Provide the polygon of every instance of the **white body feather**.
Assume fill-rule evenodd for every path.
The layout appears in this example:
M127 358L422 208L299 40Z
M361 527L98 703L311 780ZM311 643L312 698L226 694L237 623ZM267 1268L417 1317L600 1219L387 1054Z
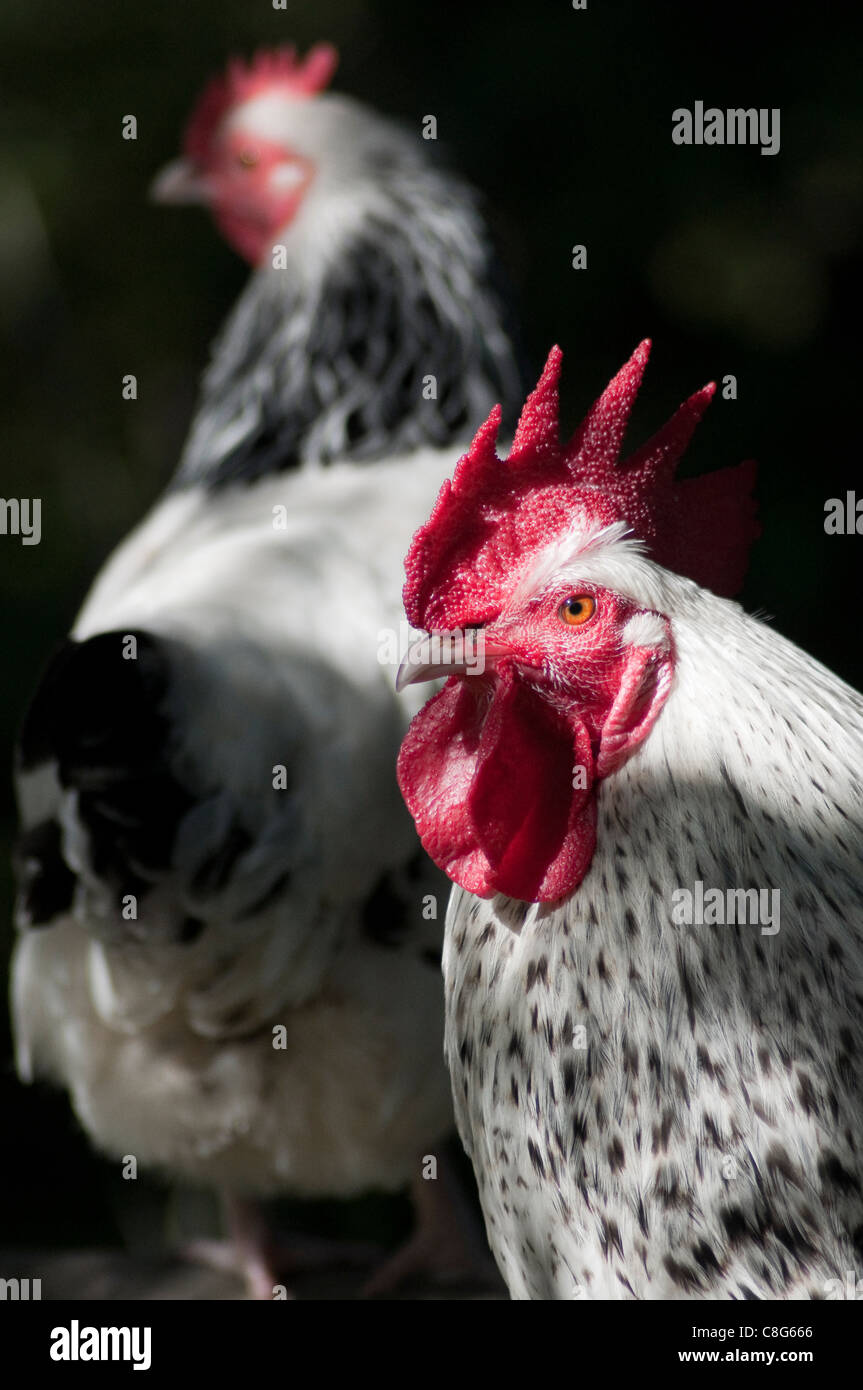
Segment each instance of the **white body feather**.
M393 949L370 943L360 928L359 911L383 873L399 873L417 851L415 834L395 784L394 757L420 694L394 694L395 667L379 661L380 629L399 629L401 562L413 530L423 519L458 454L431 450L391 463L304 471L219 490L203 504L196 489L169 495L120 547L95 584L73 631L78 640L106 630L139 628L183 643L166 710L177 738L172 764L199 797L178 835L172 874L147 896L146 933L119 919L118 904L90 866L75 812L75 793L63 793L64 854L79 874L74 911L65 921L23 936L13 962L13 1004L21 1074L45 1074L68 1086L81 1122L103 1150L239 1190L334 1194L401 1185L415 1166L419 1146L447 1131L451 1110L443 1061L439 971L429 957L439 946L441 923L423 918L423 896L446 884L429 864L408 888L409 931ZM192 889L195 868L221 840L226 818L241 806L254 838L221 891L203 897ZM24 827L57 810L59 788L44 768L21 779ZM242 910L289 867L291 888L262 912L240 921ZM208 928L188 946L176 942L176 923L191 912ZM290 789L272 791L275 764L289 767ZM274 1047L273 1028L286 1027L285 1047ZM287 529L274 525L274 509L286 508Z

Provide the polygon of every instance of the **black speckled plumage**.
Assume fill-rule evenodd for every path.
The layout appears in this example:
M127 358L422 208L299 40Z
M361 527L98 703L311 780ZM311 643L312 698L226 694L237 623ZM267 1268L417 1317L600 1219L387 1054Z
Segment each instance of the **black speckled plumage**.
M446 1047L460 1131L477 1175L490 1241L513 1297L536 1299L777 1299L838 1297L863 1254L863 1093L858 1059L863 1041L863 698L741 609L631 554L615 571L622 588L669 617L677 654L674 686L654 728L632 759L599 786L597 847L586 876L564 904L528 905L498 896L486 901L454 888L448 914L444 959L447 1007ZM701 882L720 891L779 890L780 922L680 923L673 916L674 892Z

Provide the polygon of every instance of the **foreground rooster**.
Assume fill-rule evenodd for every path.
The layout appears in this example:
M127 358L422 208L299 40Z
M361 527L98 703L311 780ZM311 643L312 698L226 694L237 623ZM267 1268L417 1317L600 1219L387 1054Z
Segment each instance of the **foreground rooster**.
M433 634L480 626L485 645L485 675L464 675L453 635L417 643L403 669L401 684L444 673L453 677L414 720L399 757L399 781L427 850L455 882L445 928L446 1048L461 1135L475 1166L491 1245L514 1298L819 1298L860 1263L863 1229L860 1049L863 1044L863 791L863 700L852 689L723 596L739 589L754 528L749 465L676 484L674 468L712 394L711 386L691 397L660 432L625 463L618 463L624 431L649 352L644 342L597 402L568 446L558 443L556 350L524 412L507 462L495 457L496 416L483 427L409 550L405 599L412 624Z
M515 405L518 378L492 279L490 251L471 198L453 178L429 166L425 144L345 98L319 93L332 69L332 50L318 47L300 64L291 53L263 55L208 87L189 124L186 158L158 180L160 196L202 198L232 242L259 266L220 338L179 472L166 495L105 566L66 644L50 665L23 725L18 762L22 833L18 851L20 940L13 968L13 1002L19 1068L25 1079L44 1074L68 1087L79 1119L100 1149L225 1193L239 1263L254 1293L269 1297L281 1269L246 1198L259 1195L342 1196L413 1183L421 1217L416 1239L389 1269L389 1277L461 1261L436 1223L444 1182L422 1181L422 1157L451 1126L439 974L441 927L423 901L446 882L421 852L393 776L398 744L417 705L397 698L378 650L380 630L400 627L401 556L459 451L452 452L503 390ZM284 246L285 268L272 267L272 245Z

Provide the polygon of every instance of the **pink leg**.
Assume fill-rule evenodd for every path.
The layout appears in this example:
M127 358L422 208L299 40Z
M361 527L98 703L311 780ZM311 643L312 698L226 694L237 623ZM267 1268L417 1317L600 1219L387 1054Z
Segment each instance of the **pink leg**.
M184 1247L184 1256L192 1261L241 1276L246 1284L250 1299L272 1301L277 1286L283 1288L285 1276L339 1266L367 1266L380 1252L373 1246L299 1235L281 1239L275 1238L269 1228L258 1202L223 1192L222 1199L228 1236L223 1240L193 1240ZM294 1297L288 1288L287 1298Z
M411 1190L416 1216L415 1229L409 1240L384 1262L363 1288L364 1297L374 1297L389 1293L406 1280L420 1278L440 1284L468 1284L489 1286L500 1281L487 1247L484 1236L449 1160L438 1158L438 1177L426 1179L420 1175L412 1181Z

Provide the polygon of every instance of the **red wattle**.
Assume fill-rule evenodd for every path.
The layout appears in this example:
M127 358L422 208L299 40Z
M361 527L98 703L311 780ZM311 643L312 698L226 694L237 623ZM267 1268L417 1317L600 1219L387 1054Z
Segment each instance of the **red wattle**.
M588 869L595 846L594 760L589 733L579 718L561 714L527 685L512 667L498 669L493 689L481 677L453 678L413 720L398 761L399 783L427 853L456 883L481 897L499 893L526 901L556 901L572 892ZM575 767L584 769L573 787Z

